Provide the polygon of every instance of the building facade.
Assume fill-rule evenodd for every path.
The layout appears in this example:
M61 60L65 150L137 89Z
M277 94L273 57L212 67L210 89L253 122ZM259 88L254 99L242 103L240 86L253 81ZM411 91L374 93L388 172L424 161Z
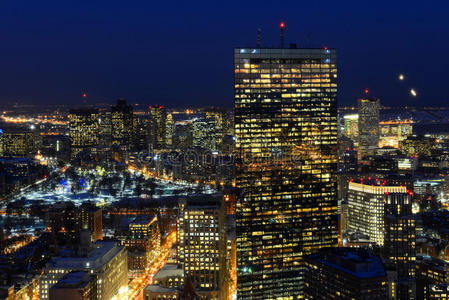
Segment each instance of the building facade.
M78 255L74 255L67 257L53 257L45 268L44 273L40 282L40 299L43 300L49 299L49 289L67 274L73 271L85 271L96 277L96 291L97 299L102 300L109 300L114 298L119 299L123 297L128 285L128 274L127 251L123 246L119 246L114 242L108 242L98 241L92 245L87 245L84 239L79 248L82 250Z
M150 105L149 108L151 123L151 132L153 148L158 149L164 148L166 145L166 123L167 119L165 106L159 105Z
M71 152L72 156L73 156L82 151L99 145L99 127L99 113L97 109L74 109L70 111L68 116L69 120L70 144Z
M203 299L219 299L220 275L220 249L221 229L223 225L223 214L221 206L221 197L209 196L203 196L199 197L191 197L187 199L181 199L179 203L178 242L178 262L183 266L184 272L184 278L189 278L197 292Z
M359 140L358 145L358 160L363 161L364 156L375 155L378 147L380 134L379 125L379 115L380 103L379 99L371 98L363 98L358 100L358 136Z
M111 118L112 132L111 131L112 138L112 144L117 145L124 146L128 146L132 143L133 139L133 123L134 119L132 106L127 104L126 100L123 99L119 99L116 105L111 107Z
M306 258L305 263L307 269L305 289L305 295L306 299L337 299L341 300L364 299L388 299L388 291L387 276L384 267L380 258L371 254L368 249L360 248L326 248Z
M363 179L359 182L350 182L348 188L348 229L352 231L361 233L365 235L369 236L370 240L381 246L384 245L385 225L384 214L385 216L385 210L384 201L385 193L406 193L408 189L404 186L388 186L382 181L371 179Z
M237 298L242 299L293 299L301 296L304 278L302 261L303 257L314 252L320 248L337 244L337 115L337 58L335 49L255 49L242 48L234 50L235 86L236 185L237 189L236 228L237 256Z
M393 265L398 277L397 292L399 299L412 299L416 292L416 284L415 280L416 274L416 251L415 244L416 240L415 231L415 219L412 213L412 198L410 193L387 193L385 196L385 236L384 249L389 262Z

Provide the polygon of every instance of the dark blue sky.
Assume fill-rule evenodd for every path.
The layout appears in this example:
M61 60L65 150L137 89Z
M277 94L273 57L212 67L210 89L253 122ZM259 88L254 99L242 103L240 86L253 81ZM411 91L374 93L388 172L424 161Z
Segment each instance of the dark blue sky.
M366 86L387 105L445 105L448 99L449 75L449 3L445 1L309 1L109 1L89 0L63 1L5 0L0 2L0 105L18 101L24 103L78 103L83 90L88 92L90 102L112 102L121 96L132 102L149 103L162 103L169 106L184 105L208 105L233 106L233 47L256 45L257 28L262 28L262 44L268 46L279 45L278 23L283 20L287 23L286 42L295 42L300 46L327 46L339 49L339 105L353 104ZM409 97L409 88L416 88L419 98ZM397 80L398 73L404 73L407 78L403 83Z

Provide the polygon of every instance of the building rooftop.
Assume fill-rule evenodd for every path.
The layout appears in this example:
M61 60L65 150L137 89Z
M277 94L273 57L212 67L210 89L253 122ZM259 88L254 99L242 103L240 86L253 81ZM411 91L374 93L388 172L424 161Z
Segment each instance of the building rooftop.
M424 255L417 255L416 259L416 263L422 265L427 265L436 269L443 271L447 268L449 268L449 263L443 260L438 259L430 256Z
M92 279L88 271L75 271L75 272L71 272L67 274L58 281L52 288L58 289L69 288L82 288L86 286Z
M386 276L385 269L379 257L372 254L368 249L360 248L324 248L318 252L308 257L309 260L316 261L330 267L344 272L359 278L373 278Z
M174 264L167 264L161 269L160 269L154 277L155 280L162 279L168 277L183 277L184 273L182 268L178 267L178 265Z
M47 265L47 268L52 269L75 269L79 270L86 269L96 269L100 268L106 264L125 248L116 244L116 242L102 241L98 241L93 244L93 248L87 257L74 256L68 257L53 257Z
M163 287L159 285L148 285L145 289L144 291L146 292L161 293L175 293L179 291L173 288L169 288Z

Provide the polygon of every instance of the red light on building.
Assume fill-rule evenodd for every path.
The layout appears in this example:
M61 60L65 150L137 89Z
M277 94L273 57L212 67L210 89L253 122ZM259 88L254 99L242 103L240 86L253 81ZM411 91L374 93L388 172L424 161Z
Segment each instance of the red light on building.
M285 29L285 23L282 21L280 24L280 29Z
M325 49L323 50L328 50L328 47L326 46L322 47Z
M87 93L83 93L82 96L83 98L87 98Z
M369 93L369 89L366 88L364 91L364 92L367 96Z

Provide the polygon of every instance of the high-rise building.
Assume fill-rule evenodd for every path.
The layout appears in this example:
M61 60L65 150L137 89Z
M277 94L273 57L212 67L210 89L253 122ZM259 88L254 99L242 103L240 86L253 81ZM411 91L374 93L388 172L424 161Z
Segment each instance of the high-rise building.
M238 299L291 299L301 296L304 279L303 257L312 253L322 247L336 245L338 232L337 207L337 59L336 49L254 49L243 48L234 50L235 86L236 185L238 197L236 219Z
M130 146L133 140L133 123L134 119L132 106L127 104L126 100L122 99L119 99L116 105L111 107L111 113L112 135L112 144L116 145L125 146Z
M225 109L213 107L205 111L205 118L207 119L214 124L214 132L213 134L215 142L216 147L219 147L223 138L227 133L228 126L227 113Z
M348 114L343 116L343 122L344 120L343 129L343 134L347 137L351 139L355 144L358 143L358 136L359 132L358 128L359 116L358 114Z
M107 110L101 110L99 116L99 144L102 146L111 146L112 144L112 116L111 111Z
M178 227L178 261L182 266L184 270L184 278L190 278L197 292L202 299L219 299L220 277L220 241L223 233L223 213L221 205L221 196L204 195L180 200L179 204Z
M73 157L78 153L82 151L99 145L99 113L97 109L74 109L70 111L68 116L69 120L70 141L71 153Z
M183 150L192 146L193 144L193 140L192 125L191 123L183 122L178 122L175 126L174 135L173 133L172 142L172 148L178 150Z
M151 121L151 133L153 145L153 149L160 149L165 147L166 143L166 109L161 105L150 105L149 109Z
M90 236L88 239L81 237L78 255L53 257L47 265L40 281L40 299L49 299L49 289L67 274L73 271L86 271L91 275L96 277L96 299L108 300L113 298L118 299L122 299L127 289L128 283L128 275L127 252L124 247L116 245L116 242L108 242L98 241L90 246Z
M416 289L415 275L416 271L415 226L415 219L412 213L412 198L410 193L387 193L385 196L385 240L384 247L386 256L388 260L394 267L397 273L398 282L397 283L397 290L398 299L413 299Z
M76 212L76 217L75 219L77 232L81 232L84 229L88 229L92 234L92 241L103 240L103 232L102 219L103 217L101 208L92 203L84 202L79 208Z
M36 154L35 140L33 132L29 130L17 128L5 130L1 136L2 148L2 156L11 157L20 157L31 156Z
M388 288L386 272L380 258L370 253L369 250L362 248L329 248L321 250L317 253L310 256L305 259L305 264L307 267L307 271L305 287L305 293L306 299L338 299L342 300L361 299L388 299Z
M348 191L348 209L349 213L347 222L350 230L369 236L370 240L380 245L384 245L385 225L384 217L385 213L384 208L384 199L385 193L406 193L408 189L404 186L388 186L383 180L369 179L363 179L359 182L349 182Z
M166 122L166 131L165 135L166 140L166 144L168 148L171 148L172 144L172 140L175 128L175 124L173 119L173 115L172 113L168 113L167 115Z
M198 119L193 122L193 146L196 146L211 150L216 150L217 146L217 142L215 134L216 133L215 124L215 120L211 119Z
M379 99L371 98L363 98L358 100L358 115L359 113L358 122L358 160L363 162L363 157L371 155L375 155L378 147L380 134L379 127L379 115L380 103Z

